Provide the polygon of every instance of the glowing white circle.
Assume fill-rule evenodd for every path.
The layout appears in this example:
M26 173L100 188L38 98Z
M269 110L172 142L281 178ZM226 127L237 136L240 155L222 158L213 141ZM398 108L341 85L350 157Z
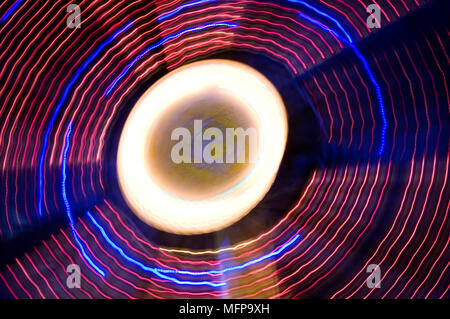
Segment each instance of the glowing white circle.
M204 60L180 68L166 75L149 88L135 105L127 119L120 138L117 159L117 171L121 190L129 206L140 219L158 229L177 234L199 234L220 230L238 221L257 205L270 188L275 178L284 153L287 136L287 120L283 102L277 90L267 78L253 68L241 63L225 60ZM236 186L220 195L200 200L188 200L179 198L162 189L154 180L146 167L148 159L146 155L146 140L159 115L170 106L188 96L200 93L212 88L222 88L229 91L252 108L258 116L261 148L257 163L250 173Z

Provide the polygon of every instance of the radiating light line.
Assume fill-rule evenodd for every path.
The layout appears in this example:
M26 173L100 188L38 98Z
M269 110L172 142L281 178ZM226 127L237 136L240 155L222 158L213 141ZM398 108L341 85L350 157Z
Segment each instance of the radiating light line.
M70 147L70 138L72 130L72 122L69 122L68 129L65 138L65 143L63 152L62 167L62 180L61 184L62 194L63 199L70 225L71 230L74 238L81 251L82 254L89 264L100 274L104 277L105 276L105 272L97 266L93 260L89 257L79 239L75 229L73 217L72 217L70 204L67 196L66 187L67 176L66 172L67 164L67 154Z
M380 86L377 81L366 59L355 45L353 40L349 34L345 30L339 22L339 21L334 18L328 14L318 9L310 4L303 1L297 0L287 0L287 1L301 4L317 13L322 16L333 22L344 33L345 37L344 39L338 32L328 26L326 26L318 21L303 13L297 13L300 17L305 19L322 29L333 34L335 36L340 40L348 45L353 51L357 57L361 62L371 82L375 89L377 98L378 100L380 113L382 121L382 126L380 139L380 143L378 151L378 155L381 156L383 153L385 146L385 138L387 130L387 121L385 111L384 101L381 92Z
M202 25L201 26L188 28L177 33L173 35L168 36L157 42L156 44L152 45L145 50L134 59L127 66L122 72L113 82L108 88L104 96L108 96L109 94L120 80L134 65L137 62L145 55L152 50L175 38L177 38L183 34L196 31L201 30L212 27L219 27L223 26L228 27L237 27L238 25L236 23L219 22L213 23Z
M332 21L343 33L347 39L348 42L353 43L353 40L339 22L339 21L330 15L320 10L315 7L304 1L298 0L287 0L290 2L302 4L304 6L310 9L320 15Z
M192 6L218 1L216 0L198 0L200 1L196 1L182 5L176 9L160 16L156 19L159 21L162 21L171 17L175 15L186 8L192 7Z
M278 255L281 253L294 243L301 237L300 234L295 235L294 237L274 251L268 254L262 256L258 258L247 262L240 265L229 267L219 270L214 270L197 272L182 270L167 269L159 268L149 267L127 255L124 251L109 238L104 229L93 216L88 210L86 213L89 218L90 218L91 222L95 225L102 235L104 239L126 259L131 262L137 265L143 269L153 272L162 273L172 273L195 276L208 275L221 274L232 271L236 270L240 270L257 263L259 263L265 260Z
M177 272L181 274L194 275L219 274L221 274L232 271L236 270L240 270L252 265L263 261L269 258L274 257L278 255L285 250L300 238L300 234L296 234L293 238L283 245L276 250L266 255L264 255L256 259L252 260L240 265L231 267L225 268L221 270L216 270L200 272L196 272L184 271L181 270Z
M227 284L224 282L220 282L216 283L207 281L185 281L179 280L170 276L165 275L162 273L178 273L178 271L169 269L161 269L147 266L140 262L130 257L118 246L110 239L103 228L95 219L88 210L86 213L89 218L90 218L91 222L95 225L109 245L111 246L125 259L139 267L145 271L150 272L163 279L166 279L181 285L205 285L215 287L223 286Z
M2 23L4 23L6 20L16 9L22 2L22 0L17 0L3 16L0 21Z
M72 79L66 87L62 96L53 113L49 123L47 126L44 137L43 144L40 154L39 162L38 175L39 184L38 191L38 213L39 217L42 217L43 191L43 167L45 154L48 144L49 135L55 121L59 112L73 85L78 79L81 74L88 66L108 44L112 42L119 34L125 31L130 28L134 21L131 21L124 27L115 32L112 36L100 45L97 49L84 63L79 70L75 74Z

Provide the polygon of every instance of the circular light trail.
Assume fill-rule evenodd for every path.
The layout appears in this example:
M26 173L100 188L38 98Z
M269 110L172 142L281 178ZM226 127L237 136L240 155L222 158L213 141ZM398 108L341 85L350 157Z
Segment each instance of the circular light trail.
M283 102L275 87L263 75L247 65L225 60L206 60L185 66L170 73L151 86L135 105L124 126L120 139L117 158L117 170L122 193L135 214L148 224L165 231L180 234L195 234L206 233L222 229L241 219L264 197L275 179L283 155L287 137L287 120ZM160 116L168 109L194 95L206 94L215 90L222 90L231 94L239 101L242 108L251 108L246 112L255 116L254 122L257 126L258 138L258 148L257 161L250 171L236 183L217 195L195 200L188 200L176 195L168 189L163 187L152 171L148 169L150 159L148 155L148 140L160 133L153 128L158 125Z

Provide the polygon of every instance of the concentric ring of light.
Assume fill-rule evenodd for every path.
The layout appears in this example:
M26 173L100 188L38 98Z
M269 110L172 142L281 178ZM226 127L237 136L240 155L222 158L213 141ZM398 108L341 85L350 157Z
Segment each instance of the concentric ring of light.
M124 126L120 139L117 158L117 172L122 193L133 211L143 221L161 230L179 234L195 234L206 233L223 229L245 216L265 195L275 179L284 152L287 136L287 120L283 102L275 87L260 73L247 65L227 60L206 60L187 65L170 73L149 88L135 105ZM187 200L178 198L158 186L146 168L146 141L159 115L170 106L188 96L201 93L211 88L222 88L234 93L245 105L249 105L258 118L260 151L257 163L251 172L237 185L221 195L201 200Z

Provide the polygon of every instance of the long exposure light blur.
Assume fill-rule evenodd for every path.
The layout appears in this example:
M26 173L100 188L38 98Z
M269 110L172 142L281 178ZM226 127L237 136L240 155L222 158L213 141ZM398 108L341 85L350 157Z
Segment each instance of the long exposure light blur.
M198 234L220 230L239 220L253 208L264 196L272 184L283 156L287 135L287 122L283 102L275 87L259 72L243 64L225 60L208 60L188 65L170 73L155 84L144 94L134 107L125 124L120 140L117 161L117 170L122 192L129 205L142 220L159 229L178 234ZM241 108L250 107L258 127L260 145L257 163L239 182L217 195L197 200L188 200L176 195L169 190L163 189L147 166L152 159L148 157L147 142L153 134L159 134L153 129L158 123L158 118L168 108L193 95L205 94L218 89L229 92L240 101Z

